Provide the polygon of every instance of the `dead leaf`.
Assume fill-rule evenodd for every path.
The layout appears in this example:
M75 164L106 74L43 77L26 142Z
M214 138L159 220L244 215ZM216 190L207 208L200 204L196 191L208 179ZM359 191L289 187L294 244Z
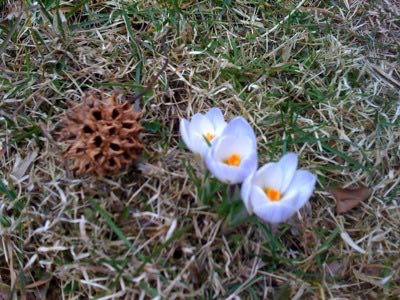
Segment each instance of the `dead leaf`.
M353 208L357 206L363 201L367 200L372 194L372 189L363 186L356 188L339 188L332 190L332 194L336 201L336 211L338 214L345 213Z
M33 163L38 155L38 150L34 150L34 151L30 153L23 159L22 160L19 154L16 155L16 159L13 168L11 175L14 177L12 177L15 181L19 181L22 180L31 164Z
M9 294L9 292L1 291L0 289L0 300L5 300L9 299L10 292Z
M0 158L4 156L5 154L5 148L1 142L0 143Z
M340 235L343 241L348 245L354 250L362 254L366 254L366 251L364 249L357 245L357 244L350 236L347 232L343 231Z
M383 265L375 264L370 264L362 267L362 272L368 276L378 278L382 277L386 274L384 273L389 273L390 269L389 267Z
M378 287L383 288L383 284L378 280L374 277L371 277L363 273L356 270L353 270L353 272L356 278L361 281L366 282Z
M328 264L324 264L324 270L323 268L326 277L329 279L331 279L340 278L344 276L347 269L347 267L344 261L333 261Z
M24 9L23 4L21 0L17 0L10 3L6 3L4 9L1 13L2 15L0 16L4 19L12 20L13 18L17 18L21 15L24 19L27 17L25 11L24 13Z

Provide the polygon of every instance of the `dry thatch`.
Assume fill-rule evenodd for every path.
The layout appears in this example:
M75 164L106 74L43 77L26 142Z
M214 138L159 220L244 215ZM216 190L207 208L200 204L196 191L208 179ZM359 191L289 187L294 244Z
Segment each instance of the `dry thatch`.
M24 2L20 19L3 18L0 29L0 166L0 296L76 299L143 299L150 298L177 299L302 299L383 299L399 296L400 184L400 143L398 91L399 73L398 47L400 39L396 1L345 0L341 1L111 1L52 1ZM299 152L302 166L318 173L318 186L309 206L289 223L281 225L273 235L262 224L250 222L230 227L220 206L226 192L212 183L204 190L193 177L202 175L202 167L179 142L179 119L218 105L229 119L236 115L244 115L257 131L260 163L276 159L287 150ZM86 90L122 90L128 97L140 90L163 66L162 39L165 35L169 50L169 64L151 93L146 94L141 104L143 111L143 162L139 169L128 169L104 178L77 177L69 172L59 154L59 149L47 134L57 126L60 115L68 110L67 99L79 103ZM373 190L371 197L344 215L335 214L335 202L329 191L336 187L344 188L363 185Z

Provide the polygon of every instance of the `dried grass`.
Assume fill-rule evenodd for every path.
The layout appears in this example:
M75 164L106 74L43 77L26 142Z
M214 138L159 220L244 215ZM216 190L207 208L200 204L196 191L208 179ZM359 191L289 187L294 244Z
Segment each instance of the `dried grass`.
M148 298L193 299L312 299L338 298L342 299L393 298L400 294L399 219L400 144L398 90L400 81L397 49L400 41L398 2L385 0L370 4L366 1L348 0L329 6L319 1L271 1L261 4L251 1L236 1L230 5L184 2L179 10L167 0L162 5L152 1L135 2L93 1L81 6L70 2L48 1L47 14L39 2L30 6L24 2L19 21L4 17L0 29L1 46L0 159L1 165L0 224L0 297L19 299L143 299ZM201 166L179 143L178 120L213 106L221 106L227 118L240 114L248 118L257 131L261 163L275 159L287 149L301 153L302 166L315 171L319 175L318 189L309 207L287 225L280 226L273 239L259 226L247 223L232 228L211 208L201 203L185 166L188 160L201 175ZM72 176L60 155L61 148L48 134L57 126L69 100L80 101L83 92L89 88L121 91L128 97L133 96L163 66L162 39L166 35L170 61L153 92L143 97L144 126L149 129L142 137L147 146L141 164L115 176L102 179ZM346 187L361 184L373 189L373 195L358 208L344 215L334 214L334 200L328 191L335 186ZM10 9L7 1L2 9ZM213 201L220 203L220 194Z

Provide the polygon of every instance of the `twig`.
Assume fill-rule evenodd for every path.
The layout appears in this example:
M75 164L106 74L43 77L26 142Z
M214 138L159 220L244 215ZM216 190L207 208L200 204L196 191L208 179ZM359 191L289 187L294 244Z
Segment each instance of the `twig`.
M132 99L128 100L136 106L136 102L141 99L141 97L149 91L154 86L161 74L165 71L167 67L169 62L168 55L168 48L166 42L166 38L168 34L168 30L167 32L163 38L161 43L162 43L163 50L165 58L165 61L162 67L151 79L143 91L138 94L134 95Z

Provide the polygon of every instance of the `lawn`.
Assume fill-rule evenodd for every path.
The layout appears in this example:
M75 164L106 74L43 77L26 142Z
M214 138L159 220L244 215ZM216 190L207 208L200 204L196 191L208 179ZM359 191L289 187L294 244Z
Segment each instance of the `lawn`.
M400 293L400 102L400 3L396 0L365 1L361 0L316 1L282 0L217 0L213 1L177 0L118 1L0 0L0 299L396 299ZM287 222L272 226L253 216L248 216L235 187L228 187L207 175L202 162L187 149L180 136L179 121L218 106L228 121L239 115L249 121L257 136L259 165L277 160L288 151L299 154L300 167L312 171L318 178L315 191L309 202ZM143 152L135 163L115 173L99 176L72 172L70 156L65 157L66 144L56 135L72 103L81 103L89 90L109 95L117 92L120 103L133 102L134 109L143 112L141 117ZM337 190L349 201L357 202L352 209L338 210ZM356 201L362 187L372 193Z

